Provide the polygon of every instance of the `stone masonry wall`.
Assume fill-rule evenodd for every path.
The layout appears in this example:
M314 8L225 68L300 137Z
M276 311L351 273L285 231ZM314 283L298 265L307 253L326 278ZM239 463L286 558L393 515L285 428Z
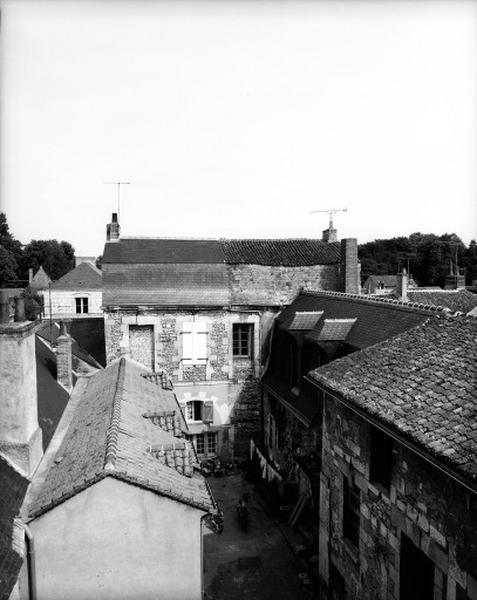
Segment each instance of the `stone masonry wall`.
M401 533L405 534L434 564L434 600L456 600L457 583L471 600L477 599L477 503L475 495L466 492L465 488L400 444L394 442L392 479L389 492L369 481L369 425L330 396L326 396L324 419L320 514L320 576L325 584L329 583L330 566L327 557L328 545L332 562L344 578L350 598L398 600L400 596L399 586ZM360 534L358 551L343 538L343 476L360 489Z
M150 352L154 351L154 369L157 371L165 369L175 385L196 384L199 391L201 384L209 397L214 395L214 383L223 391L225 382L227 391L221 394L225 397L220 399L220 403L226 403L228 407L229 423L234 427L230 437L234 442L234 452L236 456L247 453L250 437L257 437L260 425L260 400L258 378L260 371L261 346L264 342L264 330L261 326L261 316L258 312L222 311L204 311L194 313L183 311L169 312L149 311L139 314L122 311L107 313L105 319L106 350L108 363L122 355L131 355L131 342L130 331L140 330L140 326L152 327L153 335L152 349L137 347L143 338L147 343L147 336L134 338L134 359L141 360L140 356L150 356ZM183 363L182 358L182 348L183 324L195 321L201 323L203 330L207 332L207 360L199 364ZM232 350L233 328L234 323L254 324L253 357L235 357Z
M269 266L253 265L233 265L229 266L232 304L241 305L259 305L278 306L288 304L295 298L301 288L308 289L318 289L340 291L340 265L320 265L300 267Z

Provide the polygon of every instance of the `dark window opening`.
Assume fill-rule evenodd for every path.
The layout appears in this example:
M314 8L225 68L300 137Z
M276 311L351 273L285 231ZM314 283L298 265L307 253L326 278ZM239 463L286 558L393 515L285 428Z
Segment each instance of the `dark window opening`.
M392 475L393 461L393 440L386 434L374 427L370 427L370 481L379 484L389 491L390 488Z
M77 314L88 313L88 298L86 297L77 297L76 299L75 297L76 308L76 312Z
M290 359L290 384L292 388L298 388L300 383L300 350L297 343L293 340L290 346L289 361Z
M400 600L408 600L411 598L414 600L433 600L434 596L434 564L405 534L401 534L400 584Z
M360 514L360 490L356 485L352 484L350 485L347 478L343 476L343 536L355 546L359 547Z
M233 324L233 356L252 358L253 356L253 340L254 324L246 324L240 323L238 324Z

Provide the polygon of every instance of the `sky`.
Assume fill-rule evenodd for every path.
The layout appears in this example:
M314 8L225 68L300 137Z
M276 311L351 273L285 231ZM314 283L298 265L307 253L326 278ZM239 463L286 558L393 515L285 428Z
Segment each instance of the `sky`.
M292 0L0 0L2 23L0 39L1 72L0 201L14 236L26 244L32 239L57 239L72 242L78 256L102 254L106 224L117 209L117 187L104 182L129 181L121 190L120 222L122 235L168 237L319 237L328 224L328 214L310 211L347 208L333 217L340 237L357 237L359 242L420 232L441 234L455 231L467 245L477 232L477 0Z

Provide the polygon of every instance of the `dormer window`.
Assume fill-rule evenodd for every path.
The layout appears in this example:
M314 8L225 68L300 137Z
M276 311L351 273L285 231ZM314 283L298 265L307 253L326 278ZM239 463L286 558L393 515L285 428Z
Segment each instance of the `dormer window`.
M88 313L88 297L76 297L75 300L75 308L76 314L83 314Z

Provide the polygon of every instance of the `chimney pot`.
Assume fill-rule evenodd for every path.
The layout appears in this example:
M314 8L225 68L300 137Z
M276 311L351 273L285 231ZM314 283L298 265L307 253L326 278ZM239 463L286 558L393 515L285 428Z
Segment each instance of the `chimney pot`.
M33 268L29 268L28 270L29 282L31 284L33 280Z

